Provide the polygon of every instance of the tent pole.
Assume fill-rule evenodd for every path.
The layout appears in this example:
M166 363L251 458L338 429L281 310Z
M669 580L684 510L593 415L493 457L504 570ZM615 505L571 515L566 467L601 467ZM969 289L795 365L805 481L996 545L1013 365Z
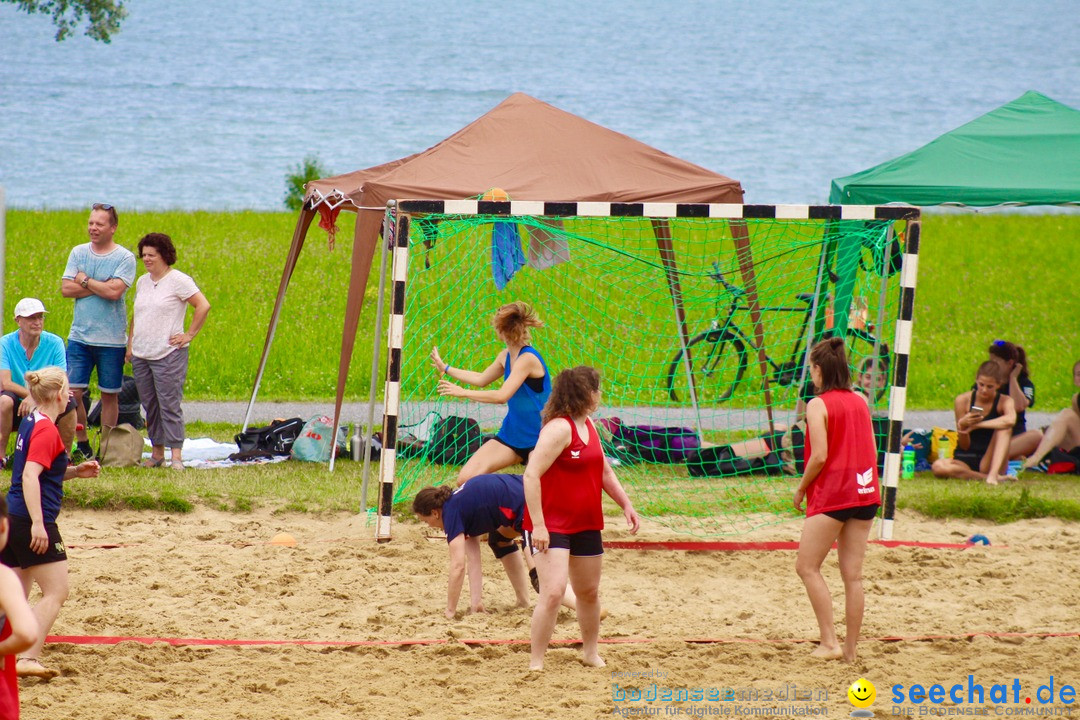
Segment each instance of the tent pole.
M775 433L775 426L772 406L771 391L768 374L768 361L764 345L764 335L752 253L746 221L741 219L730 221L729 225L736 249L736 254L742 277L754 330L754 343L757 349L760 371L762 376L763 388L770 434Z
M305 205L301 210L295 227L289 252L286 259L263 349L251 395L243 421L242 432L248 428L257 394L261 383L269 353L280 317L286 291L297 263L298 258L303 246L307 231L315 215L314 211Z
M368 210L363 210L358 208L352 250L349 287L347 296L335 399L335 406L333 418L333 430L335 442L340 428L342 407L348 375L366 289L379 232L382 222L382 217L379 213ZM329 471L334 470L336 453L332 451L329 463ZM358 207L364 203L357 203Z
M367 509L367 493L370 469L372 428L374 423L374 412L379 371L380 349L382 339L383 317L385 301L385 285L390 252L387 246L387 239L392 237L393 214L388 212L384 215L383 241L379 243L381 255L380 280L377 301L376 319L373 337L373 345L367 421L365 431L365 443L361 495L365 510ZM354 452L354 460L357 459Z
M683 351L684 368L687 375L691 402L693 407L699 441L702 439L702 425L699 405L690 367L689 348L689 338L686 326L685 309L678 277L677 262L673 246L670 224L666 219L652 219L652 226L673 304L680 345Z
M807 326L807 333L806 344L801 362L801 370L798 385L798 392L801 400L802 389L805 385L809 367L809 357L815 335L816 320L820 304L821 292L826 262L827 251L826 242L823 246L819 259L819 264L815 284L814 297ZM829 231L827 225L824 235Z

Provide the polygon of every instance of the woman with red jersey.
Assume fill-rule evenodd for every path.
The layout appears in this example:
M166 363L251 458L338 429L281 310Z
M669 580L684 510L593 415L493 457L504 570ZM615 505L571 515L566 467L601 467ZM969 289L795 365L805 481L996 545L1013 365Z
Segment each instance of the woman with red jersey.
M17 658L16 669L18 676L32 676L48 679L56 676L58 671L43 666L39 658L46 637L68 595L68 574L66 550L56 522L61 505L64 480L76 477L97 477L101 468L95 460L69 467L68 456L54 421L67 405L69 391L66 375L59 367L49 367L25 375L28 390L38 407L20 426L12 467L12 483L7 495L10 534L8 542L0 554L0 562L12 569L18 577L27 596L36 581L42 596L32 608L40 630L33 646Z
M828 659L843 659L853 663L864 612L862 569L869 532L880 503L875 443L869 409L864 398L851 390L850 373L843 342L840 338L830 338L815 344L809 356L810 375L819 394L807 404L807 426L804 474L792 500L795 508L801 511L806 500L806 518L800 540L796 569L804 583L820 629L821 641L813 656ZM838 544L839 566L845 589L847 631L843 647L839 645L833 620L832 597L819 569L834 542Z
M599 596L603 549L601 534L604 524L601 491L605 492L621 507L631 533L636 533L639 527L638 515L606 459L596 430L589 416L598 409L600 398L600 374L593 367L579 366L559 373L554 382L552 392L542 412L543 426L524 475L526 507L523 526L536 553L535 559L540 581L540 596L532 618L530 670L542 670L544 658L568 580L577 598L577 615L582 637L583 660L587 666L600 667L606 665L598 653L598 637L601 618Z

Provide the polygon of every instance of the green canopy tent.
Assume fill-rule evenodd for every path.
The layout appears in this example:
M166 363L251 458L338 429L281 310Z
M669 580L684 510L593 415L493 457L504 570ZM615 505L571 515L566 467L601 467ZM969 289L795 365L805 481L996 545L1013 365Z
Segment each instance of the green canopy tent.
M858 173L832 180L830 204L871 204L905 203L920 206L949 204L975 206L1018 205L1080 205L1080 111L1057 102L1040 93L1029 91L1019 98L939 137L921 148Z

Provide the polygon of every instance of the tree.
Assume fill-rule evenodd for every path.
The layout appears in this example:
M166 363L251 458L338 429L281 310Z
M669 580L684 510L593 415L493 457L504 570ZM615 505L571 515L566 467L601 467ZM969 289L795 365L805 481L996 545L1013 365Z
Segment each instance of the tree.
M121 21L128 15L123 0L0 0L2 2L15 4L19 9L29 14L50 14L57 29L55 39L58 43L70 36L86 17L88 24L85 34L95 41L109 43L113 34L119 31Z
M321 164L318 158L314 156L307 156L297 165L292 167L286 175L286 192L284 198L284 204L290 210L296 211L302 207L305 194L305 185L310 181L331 175Z

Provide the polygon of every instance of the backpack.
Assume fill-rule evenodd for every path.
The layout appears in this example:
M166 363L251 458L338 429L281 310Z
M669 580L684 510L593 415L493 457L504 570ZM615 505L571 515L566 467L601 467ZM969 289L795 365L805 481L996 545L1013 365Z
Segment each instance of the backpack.
M336 443L334 437L333 419L327 416L313 416L304 424L301 432L292 444L291 453L291 459L314 462L329 462L332 450L342 453L347 452L348 432L345 424L338 428Z
M429 461L440 464L463 465L482 445L482 435L478 422L471 418L451 416L446 418L439 418L433 425L431 437L425 447L424 453Z
M293 443L300 434L305 424L301 418L296 417L284 420L280 419L274 420L269 426L250 428L234 436L234 440L240 453L259 451L269 452L275 455L290 455Z
M700 439L696 431L691 428L644 425L624 425L617 417L602 422L603 426L611 430L613 439L624 446L626 452L646 462L661 463L682 463L695 454L700 447Z
M100 465L106 467L129 467L138 465L142 457L144 443L141 434L135 427L128 423L122 423L115 426L104 426L101 436L100 449Z
M137 386L133 377L129 375L123 375L122 388L118 394L118 423L129 423L135 428L140 430L145 427L145 421L142 415L140 399ZM91 407L89 393L83 395L84 408L87 412L87 425L93 427L101 427L101 404L100 400Z

